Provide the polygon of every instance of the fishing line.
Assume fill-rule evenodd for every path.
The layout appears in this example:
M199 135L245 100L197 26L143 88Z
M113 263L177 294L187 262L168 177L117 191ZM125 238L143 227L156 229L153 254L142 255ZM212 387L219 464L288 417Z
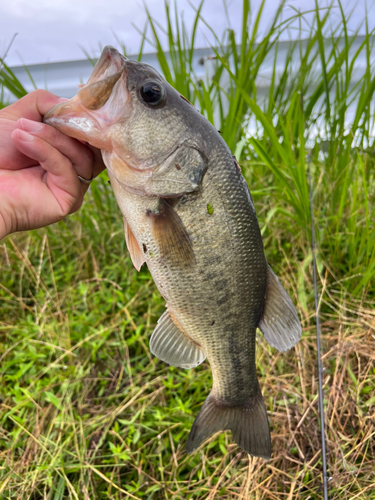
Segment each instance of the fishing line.
M312 191L311 172L311 165L310 158L308 158L308 172L309 194L310 208L311 230L311 243L312 251L313 271L315 306L316 332L317 342L318 370L319 400L319 411L321 423L320 427L321 429L321 442L322 456L323 478L323 486L324 500L328 500L327 474L326 453L325 432L324 411L323 396L322 373L321 351L320 332L320 328L318 308L317 276L316 267L316 258L315 251L316 253L315 235L313 211Z

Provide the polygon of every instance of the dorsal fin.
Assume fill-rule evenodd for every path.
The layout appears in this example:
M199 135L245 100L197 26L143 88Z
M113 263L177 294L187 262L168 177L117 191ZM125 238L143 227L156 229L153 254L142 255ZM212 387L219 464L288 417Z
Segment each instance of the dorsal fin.
M288 294L270 267L268 265L267 288L263 316L258 325L264 336L271 346L281 351L286 351L295 345L301 339L302 329L298 315L293 303Z
M131 257L134 266L138 272L145 261L145 258L139 246L137 241L128 224L124 216L124 226L125 236L127 247Z
M204 361L206 357L201 347L197 344L176 324L177 320L172 318L170 313L167 309L159 319L157 325L152 334L150 341L150 351L158 358L172 366L186 368L186 369L196 367Z

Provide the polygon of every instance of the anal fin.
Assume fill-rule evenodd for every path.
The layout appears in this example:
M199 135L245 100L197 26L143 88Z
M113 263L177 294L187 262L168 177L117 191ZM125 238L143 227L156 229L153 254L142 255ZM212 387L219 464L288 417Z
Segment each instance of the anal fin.
M139 272L141 267L145 261L145 258L139 246L137 241L128 224L124 216L124 226L125 236L127 247L131 257L134 266Z
M186 369L196 367L205 360L206 356L200 346L198 345L179 328L173 320L167 309L159 319L157 325L152 334L150 341L150 349L153 355L172 366Z
M268 273L266 297L263 315L258 326L264 336L271 346L281 351L285 351L291 348L301 339L302 329L297 312L291 299L286 291L270 267L268 265Z

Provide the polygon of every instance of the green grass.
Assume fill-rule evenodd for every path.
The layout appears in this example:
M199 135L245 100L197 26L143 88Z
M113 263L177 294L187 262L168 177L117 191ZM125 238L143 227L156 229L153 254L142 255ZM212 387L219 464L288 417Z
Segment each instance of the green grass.
M313 184L323 348L325 409L327 428L327 454L330 500L375 499L375 348L374 277L375 266L373 122L374 69L371 62L372 33L367 34L361 48L368 62L363 79L353 88L353 66L360 54L349 52L354 40L348 34L345 14L335 29L330 10L317 10L306 41L292 44L281 75L274 70L267 99L258 99L255 81L261 65L293 19L286 19L283 4L261 40L257 28L264 6L254 13L244 0L242 32L238 35L230 30L217 39L215 78L200 82L192 72L191 59L195 38L179 17L172 20L169 8L165 25L172 62L163 59L160 29L150 15L146 35L155 45L165 77L218 126L234 153L237 149L242 169L253 194L268 260L295 301L304 327L303 339L292 351L279 354L258 337L257 367L271 425L273 454L270 462L250 458L235 445L229 432L215 437L193 455L186 455L184 449L190 427L212 384L208 362L194 370L181 370L169 367L149 354L148 339L165 306L146 268L136 273L126 248L121 217L105 174L93 183L80 212L53 226L29 233L13 235L0 243L0 499L14 499L220 499L309 500L322 498L316 350L307 172L309 165ZM0 75L0 83L21 97L22 88L5 66ZM351 123L346 122L348 104L356 97L356 112ZM250 138L245 129L250 118L255 120L258 132ZM299 71L292 71L292 50L300 55ZM321 50L331 39L331 52ZM201 21L199 8L193 27ZM296 13L294 21L302 20L304 14ZM221 89L225 76L230 85ZM224 91L230 99L225 109ZM323 70L315 71L320 60Z

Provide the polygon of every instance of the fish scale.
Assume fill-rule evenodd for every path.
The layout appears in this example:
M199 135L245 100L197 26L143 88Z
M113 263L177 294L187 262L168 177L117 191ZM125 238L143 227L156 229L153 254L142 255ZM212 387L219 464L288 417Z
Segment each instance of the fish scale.
M187 443L187 451L192 452L217 431L230 429L237 444L249 454L269 459L271 454L270 435L266 411L256 374L255 353L257 326L270 344L280 350L290 349L301 337L301 326L292 301L267 263L252 198L238 165L224 141L211 124L150 66L126 59L111 47L106 46L87 84L69 101L58 105L45 115L45 121L70 136L88 142L101 150L115 196L124 219L125 238L134 266L139 270L145 261L158 289L166 301L166 310L158 321L150 340L150 351L171 366L193 368L207 359L212 370L213 386L194 422Z

